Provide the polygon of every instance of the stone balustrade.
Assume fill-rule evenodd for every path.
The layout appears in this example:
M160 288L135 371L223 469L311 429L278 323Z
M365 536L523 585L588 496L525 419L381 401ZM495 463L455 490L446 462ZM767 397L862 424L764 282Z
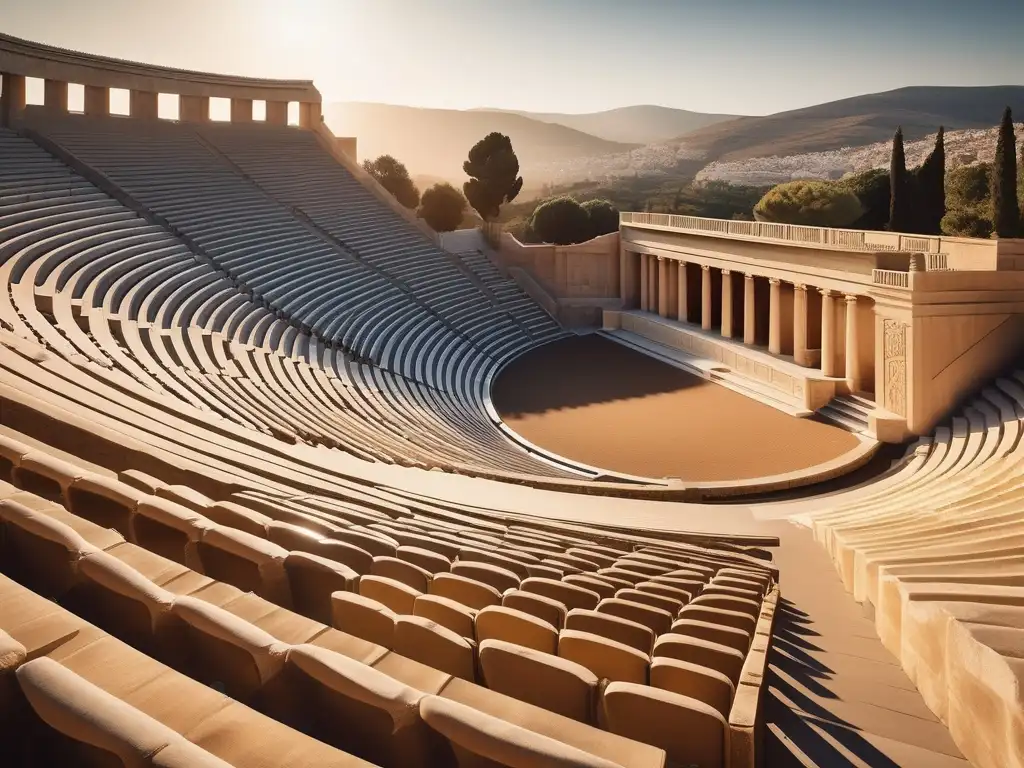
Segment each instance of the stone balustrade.
M1021 269L1020 241L919 235L888 232L817 227L754 221L740 221L681 215L639 212L622 212L620 216L620 226L660 229L683 233L748 240L781 242L796 246L858 252L919 252L927 255L928 270L968 270Z
M874 269L872 272L872 282L877 285L898 288L909 288L909 272L892 270Z

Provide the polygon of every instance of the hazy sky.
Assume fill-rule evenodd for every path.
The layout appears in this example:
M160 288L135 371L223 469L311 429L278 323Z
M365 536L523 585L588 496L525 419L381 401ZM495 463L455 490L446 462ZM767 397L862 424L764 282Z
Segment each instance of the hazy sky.
M1019 0L709 0L0 0L0 32L64 47L158 64L252 76L313 78L327 101L356 100L460 109L483 106L541 111L585 112L644 102L709 112L765 114L864 93L917 84L971 85L1024 83L1024 11Z

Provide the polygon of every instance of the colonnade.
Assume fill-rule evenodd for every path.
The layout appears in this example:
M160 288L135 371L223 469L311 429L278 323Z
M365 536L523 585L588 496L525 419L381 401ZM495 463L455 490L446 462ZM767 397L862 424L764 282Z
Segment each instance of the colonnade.
M0 71L0 125L10 125L26 106L26 76ZM170 94L178 97L179 121L201 123L210 121L210 95ZM154 91L126 88L129 94L129 117L143 119L158 119L159 93ZM102 116L110 114L110 86L84 84L83 112L87 115ZM68 113L68 96L69 82L44 78L43 107L59 114ZM254 99L225 95L230 101L230 120L237 123L252 122ZM316 128L322 120L320 102L298 101L298 126L305 128ZM279 125L288 125L289 101L265 99L265 123Z
M725 339L735 339L748 346L764 348L771 355L790 356L797 365L809 368L819 368L824 376L844 379L850 392L873 391L873 371L864 369L873 365L873 301L869 298L822 287L783 280L777 277L695 263L659 255L627 254L638 258L639 264L633 264L638 290L625 297L627 304L669 319L700 326L704 331L715 331Z

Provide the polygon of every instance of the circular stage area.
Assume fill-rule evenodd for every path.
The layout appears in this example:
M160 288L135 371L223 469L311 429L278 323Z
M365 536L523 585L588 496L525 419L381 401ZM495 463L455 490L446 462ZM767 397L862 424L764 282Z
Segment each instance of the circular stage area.
M545 450L573 460L616 472L647 477L672 477L691 482L743 480L803 470L835 459L860 446L859 438L844 430L812 419L797 418L714 383L674 367L596 334L547 344L514 360L498 377L491 392L494 406L507 425L522 437Z

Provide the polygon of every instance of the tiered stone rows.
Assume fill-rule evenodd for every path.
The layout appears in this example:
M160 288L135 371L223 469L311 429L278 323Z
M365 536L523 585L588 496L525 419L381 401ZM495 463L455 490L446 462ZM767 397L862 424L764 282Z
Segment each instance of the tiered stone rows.
M113 752L124 765L482 765L658 766L663 764L753 765L764 666L777 597L777 573L758 541L702 536L650 537L520 518L418 498L380 487L365 462L392 462L531 478L580 477L541 463L506 441L486 416L484 387L501 361L561 332L487 267L414 242L354 188L345 197L357 225L329 215L322 197L280 186L285 206L252 181L270 184L273 168L243 170L184 127L82 120L50 124L49 139L0 130L0 409L0 571L18 581L0 580L0 702L24 764L88 762ZM284 292L268 299L278 262L295 250L319 257L280 271ZM304 163L335 163L297 132ZM352 296L385 312L360 319L343 308ZM311 325L307 308L337 288L336 301ZM334 309L356 336L322 334ZM413 280L417 258L445 280ZM388 325L399 305L422 325ZM357 363L346 351L353 345L381 364ZM317 182L345 189L347 180L330 172ZM225 146L247 163L243 144ZM261 291L238 286L256 275Z
M225 125L205 127L200 134L218 149L247 176L276 199L307 214L313 222L361 258L404 286L489 356L499 361L531 340L548 340L562 334L546 315L526 330L511 316L495 312L494 301L461 273L449 257L395 212L383 205L347 170L320 147L315 134L274 127Z
M116 696L130 689L124 679L109 680L94 666L98 655L136 667L163 668L122 648L122 643L220 690L239 702L353 754L385 766L452 764L444 748L485 754L504 766L536 764L502 757L525 738L534 752L573 755L575 747L614 761L606 764L576 754L582 765L661 765L661 755L627 739L665 748L673 764L727 765L752 761L760 685L778 592L770 565L759 550L741 547L708 547L522 522L406 501L405 509L378 495L375 508L337 499L252 488L218 501L185 486L168 485L142 472L80 466L8 437L0 439L0 467L15 486L0 482L1 570L123 641L90 645L66 635L49 652L67 668ZM0 609L0 627L35 658L41 648L32 613L27 619L20 600ZM37 715L48 722L49 708L24 691ZM149 691L134 691L129 700L148 702ZM159 708L172 731L178 720ZM70 696L84 686L69 679ZM358 727L338 729L339 717ZM186 683L164 670L182 691Z
M104 368L120 384L126 378L238 423L287 439L339 447L361 458L434 466L489 468L531 474L562 474L508 444L487 418L483 403L487 358L481 354L433 361L429 352L416 365L434 365L433 386L376 367L360 364L243 295L214 261L193 252L180 240L105 195L28 140L6 131L0 133L6 189L18 192L0 201L0 233L6 291L0 292L0 319L20 337L39 340L71 361L85 359Z
M1000 379L929 440L921 442L913 459L899 472L867 488L842 506L809 516L817 538L829 549L846 586L857 599L872 604L879 636L917 686L929 707L945 721L958 745L976 767L1024 766L1024 706L1020 692L1024 668L1020 659L1024 641L1024 558L1019 493L1022 469L1020 440L1024 415L1024 372L1014 376Z

